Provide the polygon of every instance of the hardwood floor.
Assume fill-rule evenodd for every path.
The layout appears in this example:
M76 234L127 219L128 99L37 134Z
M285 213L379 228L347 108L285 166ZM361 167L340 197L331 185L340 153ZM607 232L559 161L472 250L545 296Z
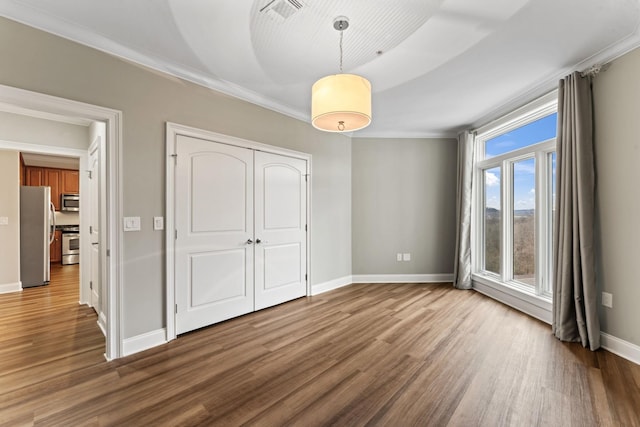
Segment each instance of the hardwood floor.
M16 294L0 295L0 425L109 425L130 426L153 425L279 425L497 426L640 426L640 367L606 351L591 352L576 344L563 344L552 337L549 326L472 291L456 291L448 284L354 285L313 297L301 299L184 335L166 345L111 362L103 360L104 340L92 309L77 305L77 287L69 280Z

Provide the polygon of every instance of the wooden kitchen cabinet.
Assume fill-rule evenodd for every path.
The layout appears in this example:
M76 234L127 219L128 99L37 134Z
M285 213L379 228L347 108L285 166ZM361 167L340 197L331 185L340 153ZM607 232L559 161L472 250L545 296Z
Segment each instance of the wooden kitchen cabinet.
M44 185L44 168L27 166L25 169L25 186L40 186Z
M56 211L60 210L61 181L62 171L59 169L55 169L45 168L45 180L43 185L51 187L51 201L54 206Z
M64 193L70 193L79 194L79 172L76 170L71 170L50 168L26 166L24 173L24 182L26 186L47 186L51 187L51 201L54 205L56 211L60 211L60 195Z
M54 234L54 239L50 246L50 263L60 263L62 260L62 230L56 230Z
M61 170L61 176L62 180L61 185L61 193L70 193L79 194L79 171L73 170Z

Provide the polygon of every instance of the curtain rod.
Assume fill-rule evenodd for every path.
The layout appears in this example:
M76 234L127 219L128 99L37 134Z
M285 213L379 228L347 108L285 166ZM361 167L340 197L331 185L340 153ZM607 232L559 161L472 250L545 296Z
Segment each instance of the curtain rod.
M580 73L582 77L595 77L602 72L605 72L609 67L611 63L606 63L604 64L595 64Z

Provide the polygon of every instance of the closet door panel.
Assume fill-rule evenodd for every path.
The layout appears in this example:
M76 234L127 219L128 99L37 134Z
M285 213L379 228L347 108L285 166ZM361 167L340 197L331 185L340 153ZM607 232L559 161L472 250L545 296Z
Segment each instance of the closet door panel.
M263 280L263 289L267 291L282 287L299 283L301 274L300 264L303 251L299 243L291 243L293 244L273 245L265 246L263 250L264 261L262 264L264 268L262 272Z
M180 135L176 142L177 163L176 172L176 197L175 212L177 235L175 242L176 282L176 333L182 333L254 311L253 248L253 151L246 149Z
M305 160L262 152L255 152L255 305L257 310L288 301L306 295L306 222L307 188L305 179L307 168Z

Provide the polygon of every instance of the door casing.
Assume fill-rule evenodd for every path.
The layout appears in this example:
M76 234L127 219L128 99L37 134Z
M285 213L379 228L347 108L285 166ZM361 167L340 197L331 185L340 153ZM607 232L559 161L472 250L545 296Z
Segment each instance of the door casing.
M104 248L102 252L106 280L104 284L106 293L105 310L106 318L106 334L105 357L109 361L123 356L122 311L122 252L122 232L119 226L122 218L122 173L121 169L122 137L122 111L115 110L0 84L0 105L3 111L60 121L71 120L81 124L87 124L93 121L104 122L106 126L106 151L105 156L108 166L106 171L107 189L106 226ZM0 141L0 147L25 151L53 154L65 154L80 157L82 171L87 169L87 152L66 148L4 141ZM88 253L88 238L82 238L81 251ZM81 286L81 300L86 301L88 291ZM81 201L81 212L87 209L86 202ZM88 184L82 178L80 182L81 190ZM81 228L87 225L81 213Z

